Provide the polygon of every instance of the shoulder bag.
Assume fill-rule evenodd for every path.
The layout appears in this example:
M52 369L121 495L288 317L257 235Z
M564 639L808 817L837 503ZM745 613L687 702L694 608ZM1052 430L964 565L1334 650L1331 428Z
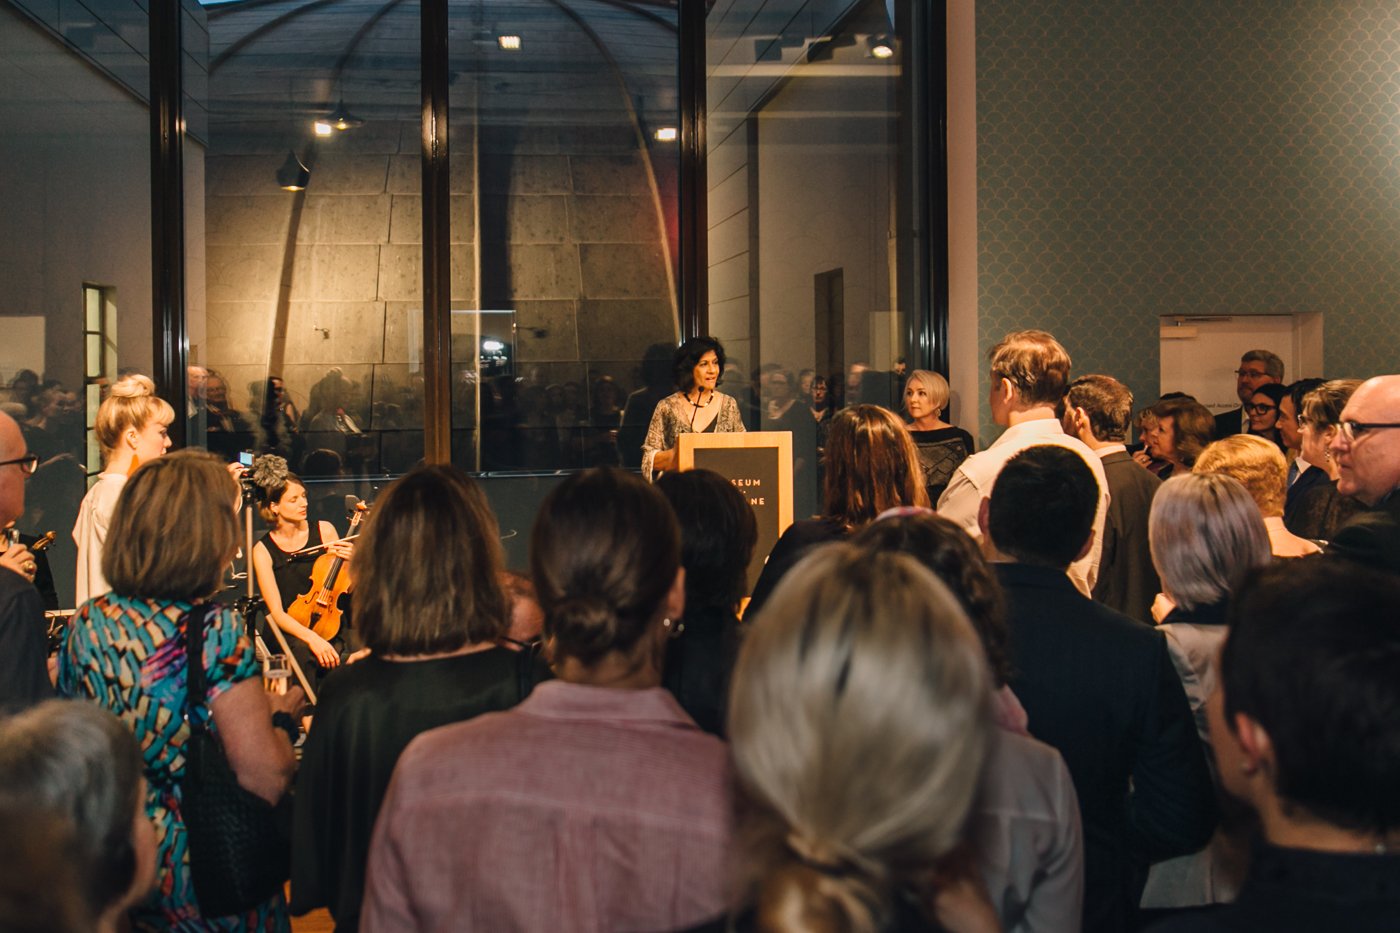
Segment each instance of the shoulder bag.
M201 915L209 918L240 914L255 908L281 890L290 874L290 841L287 808L291 797L286 797L275 807L240 786L217 735L211 731L212 714L194 715L205 703L205 673L203 669L204 626L222 610L216 603L193 607L184 617L187 654L187 703L185 715L191 731L186 744L181 810L187 832L189 868Z

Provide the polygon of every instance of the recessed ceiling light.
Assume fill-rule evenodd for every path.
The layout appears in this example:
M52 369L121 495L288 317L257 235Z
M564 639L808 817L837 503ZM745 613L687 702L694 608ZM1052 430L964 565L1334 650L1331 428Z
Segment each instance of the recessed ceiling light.
M522 49L522 38L518 35L500 35L497 40L500 49L508 51L517 51Z
M676 127L660 127L654 133L654 138L660 142L675 142L678 138L678 131Z

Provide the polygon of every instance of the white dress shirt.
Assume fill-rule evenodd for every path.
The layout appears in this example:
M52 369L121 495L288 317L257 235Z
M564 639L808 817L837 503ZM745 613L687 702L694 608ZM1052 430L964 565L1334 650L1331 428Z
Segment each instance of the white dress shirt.
M996 478L1007 461L1029 447L1048 444L1064 447L1080 455L1093 473L1099 489L1099 500L1093 523L1094 540L1089 552L1084 558L1071 564L1067 574L1084 596L1090 596L1098 575L1109 495L1107 482L1101 459L1081 441L1065 433L1059 422L1052 417L1026 421L1008 428L990 447L967 458L959 467L937 504L937 513L960 525L977 540L982 540L977 518L982 498L990 495Z

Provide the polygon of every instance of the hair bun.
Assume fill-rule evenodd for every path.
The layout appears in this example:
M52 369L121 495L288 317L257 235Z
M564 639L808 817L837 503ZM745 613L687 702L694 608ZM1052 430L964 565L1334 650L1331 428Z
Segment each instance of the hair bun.
M137 373L132 373L120 378L110 387L109 396L124 398L134 398L154 396L156 389L154 382L150 377Z
M618 617L616 608L604 597L594 594L579 594L561 599L547 611L547 624L551 633L561 637L575 648L575 653L589 659L604 653L612 647L617 635Z
M284 486L289 475L289 466L285 458L274 454L265 454L256 458L253 463L251 474L252 482L263 489L272 489Z

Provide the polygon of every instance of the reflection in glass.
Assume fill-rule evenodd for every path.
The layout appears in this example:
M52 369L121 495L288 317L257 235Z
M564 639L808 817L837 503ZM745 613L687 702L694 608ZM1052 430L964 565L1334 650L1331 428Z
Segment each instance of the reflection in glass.
M419 4L347 0L332 5L274 1L208 5L208 142L196 196L187 196L187 225L202 232L202 243L189 247L191 332L190 440L230 459L245 448L278 452L306 479L325 478L339 484L328 496L350 492L370 496L379 476L401 474L423 456ZM286 165L295 167L296 190L286 190Z
M453 457L461 465L484 471L549 471L640 460L640 439L620 430L628 397L646 385L643 363L650 345L663 344L668 357L678 338L675 282L678 155L674 139L655 131L678 125L676 12L673 5L622 4L603 0L478 2L450 6L453 287Z
M899 3L871 0L822 16L798 0L770 0L756 18L740 0L716 0L707 14L707 140L710 329L727 347L734 369L727 382L745 407L750 427L793 431L798 516L820 511L820 452L831 409L872 402L899 411L907 349L907 322L916 298L905 284L913 278L915 243L899 222L899 204L909 202L909 166L898 151L901 126L920 117L900 109L907 43L900 40Z

